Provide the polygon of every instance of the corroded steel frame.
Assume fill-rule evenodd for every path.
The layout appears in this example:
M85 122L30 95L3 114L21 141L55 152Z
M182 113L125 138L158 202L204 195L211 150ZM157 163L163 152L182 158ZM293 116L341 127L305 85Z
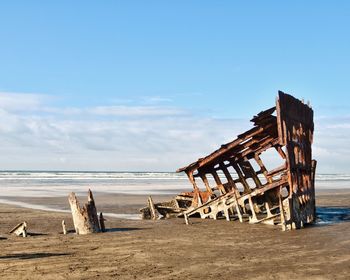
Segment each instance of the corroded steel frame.
M233 141L222 146L211 154L183 168L178 169L177 172L185 172L193 186L193 198L191 207L182 213L188 223L188 217L198 212L203 219L209 217L214 219L223 214L227 220L237 217L241 222L248 218L250 223L257 223L262 222L271 224L280 223L283 229L291 229L303 227L305 223L312 223L315 219L315 200L314 181L316 162L312 160L313 122L313 111L310 106L287 94L279 91L276 106L261 112L251 120L254 124L253 128L240 135ZM268 149L275 149L283 164L271 170L266 168L261 156ZM202 180L206 190L199 189L197 180ZM211 184L208 176L212 177L215 184ZM258 170L254 169L253 165L258 166Z

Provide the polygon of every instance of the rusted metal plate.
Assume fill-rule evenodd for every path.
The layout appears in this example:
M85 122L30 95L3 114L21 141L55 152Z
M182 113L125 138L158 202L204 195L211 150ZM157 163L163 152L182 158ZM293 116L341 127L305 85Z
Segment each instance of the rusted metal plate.
M304 224L313 222L315 218L315 201L314 178L314 171L317 163L312 161L312 147L314 127L313 118L313 111L310 107L299 100L283 92L279 92L279 98L277 103L278 119L281 143L285 144L287 159L287 169L290 189L290 193L288 199L288 205L290 213L289 218L285 222L287 227L300 228Z

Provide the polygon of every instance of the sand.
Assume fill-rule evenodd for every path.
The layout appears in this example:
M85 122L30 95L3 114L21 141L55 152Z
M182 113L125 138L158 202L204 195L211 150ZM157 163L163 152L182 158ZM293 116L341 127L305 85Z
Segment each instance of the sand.
M276 226L241 224L236 221L191 219L192 224L187 227L182 219L161 220L157 221L128 220L108 218L106 225L109 231L105 233L78 236L74 234L61 235L61 220L65 219L69 229L73 229L70 213L52 212L28 209L0 203L0 279L350 279L350 190L318 191L317 198L318 211L322 213L323 223L297 231L283 232ZM95 196L98 209L118 213L135 213L145 200L145 196L117 195L113 196L100 194ZM11 236L7 233L15 224L24 220L28 222L31 235L27 238ZM65 209L65 198L39 198ZM37 203L38 199L30 198L31 203ZM155 196L155 200L165 198ZM326 223L332 221L336 223Z

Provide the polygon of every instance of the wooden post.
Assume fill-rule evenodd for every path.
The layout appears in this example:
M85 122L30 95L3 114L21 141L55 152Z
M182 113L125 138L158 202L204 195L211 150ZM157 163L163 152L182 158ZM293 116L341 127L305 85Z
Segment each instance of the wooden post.
M205 174L203 173L201 173L200 176L205 185L207 192L209 192L212 196L213 192L212 189L211 189L207 178Z
M22 235L23 237L27 237L27 223L26 222L22 223L24 224L23 231L22 230Z
M65 220L62 220L62 224L63 234L66 235L67 233L66 227Z
M217 187L221 195L222 195L226 193L226 191L224 187L218 174L217 174L216 170L212 170L211 174L212 174L215 181L217 185Z
M185 212L184 217L186 225L189 225L189 222L187 214Z
M148 201L149 208L151 213L151 219L153 220L157 220L159 216L158 215L154 204L151 196L149 196Z
M250 195L248 199L251 212L252 216L249 217L249 221L250 223L254 223L258 222L258 221L254 208L254 204L253 204L251 196Z
M102 232L105 232L106 231L105 226L104 220L105 222L105 220L101 211L99 218L100 228Z
M77 234L84 234L100 232L101 231L99 223L96 209L95 204L91 190L89 190L88 195L88 203L81 208L77 199L74 192L69 195L69 201L71 209L75 230Z

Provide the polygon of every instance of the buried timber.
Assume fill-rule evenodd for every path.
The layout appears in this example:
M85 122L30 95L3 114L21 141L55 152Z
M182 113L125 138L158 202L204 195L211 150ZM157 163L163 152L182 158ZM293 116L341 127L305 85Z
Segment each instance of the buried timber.
M144 219L158 219L158 213L167 218L172 216L183 217L188 225L190 216L199 216L204 219L209 218L216 219L224 216L228 221L237 219L241 222L276 224L281 225L282 230L302 228L306 224L313 223L315 219L315 177L316 161L312 159L312 147L314 126L313 119L313 111L310 106L288 94L279 91L276 106L261 112L252 118L254 127L239 136L231 142L223 145L211 154L176 171L186 173L193 187L193 191L180 194L171 201L155 204L150 197L147 207L140 209ZM280 159L281 165L269 170L263 162L263 155L272 151L276 152L275 157ZM205 186L200 189L199 184Z

